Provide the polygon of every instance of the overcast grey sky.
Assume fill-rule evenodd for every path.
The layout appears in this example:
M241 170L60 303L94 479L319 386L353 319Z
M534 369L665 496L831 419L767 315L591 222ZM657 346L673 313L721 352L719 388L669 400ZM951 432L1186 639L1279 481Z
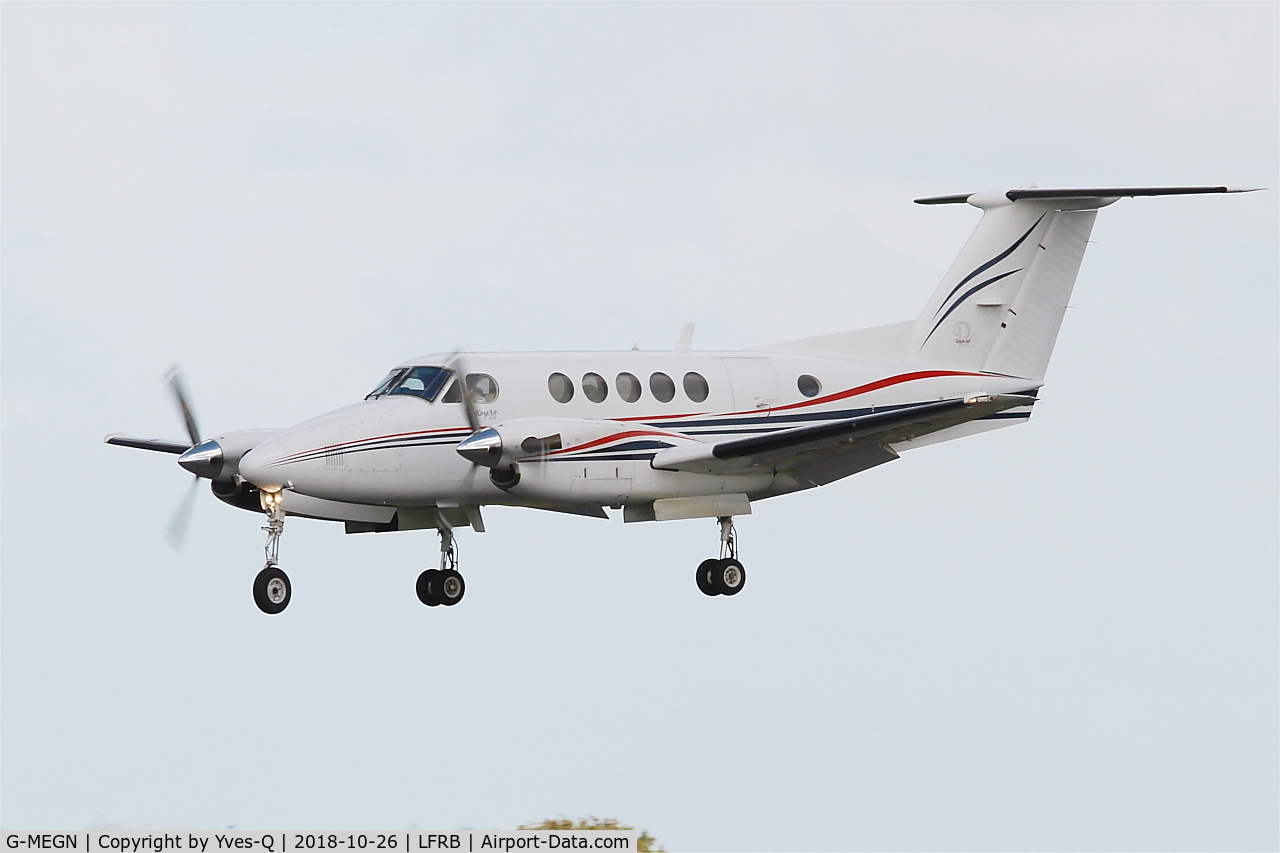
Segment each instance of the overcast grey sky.
M2 6L3 383L2 763L0 820L6 828L493 828L564 814L619 817L676 850L1276 849L1278 816L1277 255L1277 4L9 4ZM913 206L913 197L1027 185L1234 184L1273 187L1255 195L1125 200L1101 212L1033 423L928 449L823 489L763 503L738 524L750 586L736 599L705 599L693 586L692 567L718 546L712 520L641 525L492 509L486 535L461 534L468 595L459 608L426 610L413 596L414 577L437 558L431 532L346 537L338 525L290 520L280 549L295 601L278 619L255 610L249 586L262 561L260 519L201 495L184 554L169 551L162 533L189 480L170 457L102 445L105 432L183 436L160 380L171 363L183 364L203 431L286 426L363 396L393 363L432 350L669 348L684 322L698 322L695 348L731 348L914 318L978 219L978 210Z

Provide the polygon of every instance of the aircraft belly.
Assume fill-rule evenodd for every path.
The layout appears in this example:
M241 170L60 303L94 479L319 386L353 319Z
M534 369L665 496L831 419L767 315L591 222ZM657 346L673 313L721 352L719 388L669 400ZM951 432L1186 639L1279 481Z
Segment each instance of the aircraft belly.
M618 505L624 503L629 499L632 489L632 482L631 478L612 477L599 479L577 478L571 481L569 489L569 504L585 504Z
M678 497L690 497L754 492L767 488L775 476L771 469L742 475L712 475L678 471L661 471L650 468L646 477L638 478L632 494L632 500L651 500Z

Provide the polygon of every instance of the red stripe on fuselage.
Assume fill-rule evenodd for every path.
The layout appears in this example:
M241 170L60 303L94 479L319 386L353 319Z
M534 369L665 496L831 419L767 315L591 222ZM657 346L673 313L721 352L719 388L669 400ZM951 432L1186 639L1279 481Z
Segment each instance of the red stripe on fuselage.
M593 447L627 438L642 436L659 436L684 440L688 440L688 436L669 432L634 430L615 434L587 442L583 444L550 452L545 456L555 456L583 450Z

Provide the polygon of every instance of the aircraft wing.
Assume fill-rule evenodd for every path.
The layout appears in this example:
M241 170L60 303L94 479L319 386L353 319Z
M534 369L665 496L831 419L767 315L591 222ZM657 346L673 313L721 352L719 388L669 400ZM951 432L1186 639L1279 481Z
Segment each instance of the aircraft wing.
M104 438L105 443L121 446L175 454L181 454L192 448L193 443L158 439L148 439L132 438L122 434L110 434Z
M777 470L801 466L826 456L846 455L859 449L881 448L1007 410L1034 404L1035 397L1023 395L983 395L915 404L827 423L784 430L750 437L663 450L654 457L651 464L656 469L720 475L742 473L753 468L768 467ZM889 459L897 455L890 450L884 449Z

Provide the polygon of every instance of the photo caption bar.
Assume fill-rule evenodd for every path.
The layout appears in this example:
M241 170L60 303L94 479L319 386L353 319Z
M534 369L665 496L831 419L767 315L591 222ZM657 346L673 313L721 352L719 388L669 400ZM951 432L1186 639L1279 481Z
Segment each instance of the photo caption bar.
M108 830L72 833L3 832L6 850L36 851L53 850L92 853L164 853L168 851L192 851L196 853L293 853L297 851L361 851L393 853L420 853L424 851L456 851L460 853L513 853L517 851L635 851L640 832L635 830L462 830L446 832L407 831L395 832L252 832L237 830L214 832L135 832Z

